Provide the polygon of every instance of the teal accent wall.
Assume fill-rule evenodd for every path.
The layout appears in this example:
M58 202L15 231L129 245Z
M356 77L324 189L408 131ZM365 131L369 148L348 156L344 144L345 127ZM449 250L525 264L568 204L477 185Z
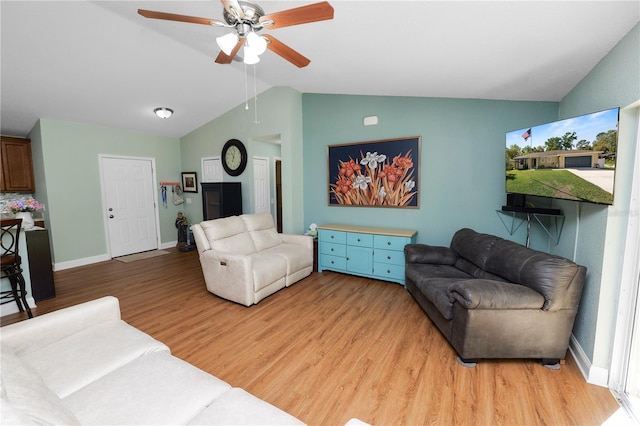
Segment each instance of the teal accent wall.
M640 98L640 23L624 37L560 103L559 118L566 118L616 107L622 107L620 118L617 163L614 193L614 204L610 207L584 203L568 202L558 203L558 207L564 210L567 217L562 245L553 251L557 254L571 258L588 267L587 281L574 329L574 336L594 366L609 369L621 280L620 276L629 211L633 171L638 165L634 164L635 152L638 147L638 102Z
M156 163L156 176L159 181L180 179L180 144L177 138L162 137L86 124L41 119L29 135L33 144L36 181L36 196L46 203L46 223L49 228L53 251L53 262L58 263L106 255L107 246L100 178L99 154L154 158ZM167 208L160 206L159 211L161 242L174 241L178 238L174 223L179 207L171 205L170 199Z
M258 95L258 123L255 122L254 100L249 100L249 110L242 104L181 138L182 167L184 171L197 171L200 183L201 173L201 158L221 155L222 148L227 140L234 138L243 142L247 148L249 160L246 171L238 177L232 177L224 173L223 182L242 182L243 213L253 213L253 177L251 159L254 156L282 157L283 189L283 232L304 233L302 197L302 119L301 94L292 88L276 87ZM195 224L203 220L201 192L197 194L184 194L191 199L191 204L185 204L185 212L190 222ZM274 139L275 134L279 136L280 143L277 152L266 146L262 146L264 140Z
M559 104L552 102L530 102L427 98L303 94L304 154L304 199L305 225L331 223L418 229L417 242L449 246L453 233L464 226L525 243L524 228L510 236L495 212L505 203L505 133L534 124L557 120ZM328 145L406 137L417 136L422 137L420 157L420 196L419 209L328 206L328 176L335 177L336 171L329 171L327 161ZM364 116L378 115L379 125L366 127L362 124Z

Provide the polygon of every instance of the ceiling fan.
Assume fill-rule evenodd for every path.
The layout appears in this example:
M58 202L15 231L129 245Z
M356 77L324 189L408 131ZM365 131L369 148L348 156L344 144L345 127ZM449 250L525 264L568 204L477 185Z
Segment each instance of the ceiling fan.
M247 64L256 64L259 60L259 55L268 49L300 68L307 66L311 61L271 35L257 35L263 29L269 30L302 24L333 19L334 13L333 7L326 1L268 14L257 4L249 1L239 0L221 0L224 7L223 15L225 21L148 10L138 9L138 13L147 18L167 20L229 28L234 28L234 32L229 33L216 39L217 43L221 50L214 62L222 64L230 64L243 46L243 62Z

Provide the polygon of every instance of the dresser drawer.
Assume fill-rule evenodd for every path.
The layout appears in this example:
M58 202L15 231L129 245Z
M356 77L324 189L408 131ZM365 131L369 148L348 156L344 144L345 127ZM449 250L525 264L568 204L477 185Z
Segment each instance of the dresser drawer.
M344 257L346 256L346 245L327 242L323 242L320 246L320 253L323 254Z
M385 264L404 265L405 261L404 252L402 251L376 249L374 252L374 262Z
M374 237L372 234L356 233L347 233L346 240L348 245L354 246L367 247L373 247L373 241Z
M404 251L404 246L408 243L408 239L404 237L393 236L379 235L374 235L374 248L378 249L399 250Z
M337 256L327 255L321 254L319 260L320 268L323 269L338 270L342 270L342 271L346 270L346 258Z
M341 244L346 244L346 232L341 231L325 230L321 229L319 232L319 242L325 242Z
M395 281L399 281L404 283L405 277L405 269L404 265L397 265L381 263L375 262L373 270L374 275L382 279L386 279Z

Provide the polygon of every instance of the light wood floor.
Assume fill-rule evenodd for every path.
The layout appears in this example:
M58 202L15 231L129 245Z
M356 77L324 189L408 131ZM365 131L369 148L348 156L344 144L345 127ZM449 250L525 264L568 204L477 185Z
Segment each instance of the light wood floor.
M354 416L374 425L565 425L602 424L619 406L607 388L586 384L570 354L560 371L551 371L533 360L483 361L475 368L466 368L457 363L455 353L401 285L328 272L317 273L249 308L220 299L206 291L196 251L183 253L172 249L170 254L127 264L114 260L54 273L58 297L39 303L34 313L38 315L106 295L114 295L120 299L123 319L168 345L175 355L237 387L241 387L312 425L341 425ZM3 325L26 319L26 314L12 314L2 318Z

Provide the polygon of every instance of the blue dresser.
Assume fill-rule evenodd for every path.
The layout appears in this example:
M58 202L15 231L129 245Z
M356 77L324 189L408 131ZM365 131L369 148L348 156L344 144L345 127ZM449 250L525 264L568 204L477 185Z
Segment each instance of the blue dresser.
M318 272L329 270L394 282L404 285L405 279L404 267L405 263L404 254L404 245L416 242L416 230L370 227L329 224L318 226Z

